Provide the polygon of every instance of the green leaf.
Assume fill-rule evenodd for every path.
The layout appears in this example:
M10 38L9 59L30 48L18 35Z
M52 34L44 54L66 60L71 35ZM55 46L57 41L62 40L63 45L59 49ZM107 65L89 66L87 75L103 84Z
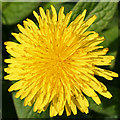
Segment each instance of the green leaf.
M112 94L112 98L110 99L105 98L101 96L100 95L101 100L101 104L99 105L98 105L90 98L86 98L88 99L90 104L89 108L94 111L98 113L101 113L107 115L109 117L115 118L118 117L119 113L118 114L119 110L118 106L119 102L119 99L118 98L120 89L115 87L109 87L109 90Z
M76 3L72 2L74 3L64 2L62 3L56 4L55 7L58 13L59 11L59 10L63 5L64 7L64 13L66 14L71 11L71 10L75 4Z
M16 24L17 23L24 19L30 14L31 14L34 9L40 5L40 3L36 2L11 2L9 3L2 3L2 23L6 25Z
M115 26L107 30L100 33L100 36L104 36L105 37L105 41L100 45L103 45L105 47L109 47L113 45L113 42L117 43L115 44L117 45L119 44L114 41L117 40L119 35L118 32L118 25ZM115 47L113 47L109 50L115 51L118 49L114 46Z
M101 2L95 7L96 8L92 10L89 14L86 19L90 18L92 15L96 15L97 17L97 18L93 25L92 24L90 28L88 29L90 30L96 30L94 31L99 32L103 30L107 25L112 18L116 10L117 6L118 3L116 2Z
M85 3L79 2L74 6L73 10L72 8L73 14L71 20L72 20L76 19L74 18L77 17L78 14L82 14L80 13L85 9L87 9L87 15L86 20L91 17L91 16L96 15L97 17L96 21L92 24L88 30L96 30L94 31L99 32L103 30L107 25L113 16L116 10L117 6L118 3L116 2L101 2L97 3L96 1L96 3L92 2L93 3L89 2Z
M71 20L73 20L86 9L87 9L87 14L86 12L87 15L95 8L98 3L99 2L80 2L76 3L77 4L73 7L72 12L73 12L72 15Z
M73 7L76 3L74 2L71 3L67 2L51 2L47 3L42 3L41 6L45 9L43 10L50 9L50 7L52 4L55 8L57 12L58 13L61 7L64 6L64 12L65 14L69 12Z
M24 100L20 100L20 98L15 98L15 96L16 92L13 92L12 95L15 107L18 117L19 118L49 118L49 110L48 109L44 112L43 112L40 114L36 112L33 112L33 106L24 106Z
M118 20L119 16L119 12L118 9L117 9L113 17L109 22L105 29L105 30L110 29L115 26L118 25L119 21Z
M118 25L115 25L115 26L105 31L100 33L100 36L104 36L105 37L105 41L99 45L102 45L107 48L109 48L108 56L109 55L117 56L115 55L117 55L118 47L119 40L118 39L119 34L118 31ZM112 68L113 68L115 64L115 60L113 60L112 63L113 64L109 67Z

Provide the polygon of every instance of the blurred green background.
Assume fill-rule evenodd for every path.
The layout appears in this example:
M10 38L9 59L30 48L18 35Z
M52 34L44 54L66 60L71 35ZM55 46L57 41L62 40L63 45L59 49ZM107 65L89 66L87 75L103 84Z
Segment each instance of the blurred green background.
M2 43L3 49L2 47L3 60L10 57L8 53L6 52L4 44L5 41L15 41L15 40L12 35L11 37L11 32L19 32L16 26L19 22L21 24L24 19L29 18L36 22L36 20L33 15L31 11L36 10L39 14L39 7L41 6L46 10L47 8L50 9L50 4L54 5L58 12L61 6L65 6L65 13L69 12L71 10L73 11L72 18L71 16L71 21L75 19L77 15L81 14L81 12L85 9L87 9L87 14L85 19L87 19L93 15L96 14L97 18L93 25L88 29L90 30L94 30L100 34L100 35L105 37L106 40L102 43L103 46L109 48L109 50L108 54L110 55L114 55L116 59L112 61L112 65L109 67L104 67L104 68L113 70L119 74L120 72L120 47L119 49L120 43L120 27L119 29L120 18L119 13L120 15L120 3L114 2L71 2L73 3L67 2L50 2L41 3L35 2L2 2ZM120 93L120 79L116 78L112 81L108 81L103 78L95 76L107 86L109 91L111 92L113 96L110 100L103 97L99 95L101 99L102 103L99 106L95 104L93 100L89 98L89 104L90 102L89 113L88 115L81 113L78 109L78 113L75 117L73 114L69 117L67 117L65 111L64 113L61 117L57 116L50 119L63 118L78 118L82 120L86 118L91 118L92 120L96 119L101 118L106 120L110 118L114 118L118 119L120 116L120 97L119 99ZM12 93L8 93L8 88L10 87L11 83L12 82L6 81L3 78L2 85L2 115L3 119L8 118L49 118L49 108L47 111L40 114L36 113L33 112L33 108L31 107L24 107L23 105L23 101L14 98L15 92ZM8 67L6 66L8 65L3 62L3 68ZM6 74L3 69L3 76L6 75Z

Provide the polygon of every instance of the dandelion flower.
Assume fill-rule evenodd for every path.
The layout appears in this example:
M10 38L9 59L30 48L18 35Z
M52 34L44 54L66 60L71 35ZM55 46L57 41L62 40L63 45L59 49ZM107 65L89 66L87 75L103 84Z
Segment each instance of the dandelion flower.
M97 94L98 93L102 95L107 98L111 98L112 96L104 84L100 82L96 79L94 75L97 75L105 78L109 80L113 80L113 77L118 77L117 73L104 69L103 69L98 66L105 66L109 65L114 58L113 56L106 56L108 49L97 45L104 41L104 37L100 37L99 34L94 31L86 31L91 24L95 21L96 17L95 15L90 18L86 21L84 21L86 10L83 11L83 13L76 17L76 19L70 23L69 23L72 12L71 11L65 15L64 12L64 7L60 8L58 15L54 7L51 4L52 15L47 8L46 14L41 6L40 9L40 16L34 10L33 13L39 23L38 27L32 20L28 19L23 21L23 26L19 24L17 26L21 33L11 33L16 39L19 43L9 41L5 42L6 48L8 53L12 55L10 59L5 59L5 62L8 63L8 68L3 69L9 74L4 77L10 81L19 80L11 86L8 90L9 92L18 90L15 96L17 98L24 99L24 106L30 106L34 105L33 111L40 113L48 108L50 104L50 117L58 115L62 115L65 108L67 116L71 115L71 110L75 116L77 113L77 108L82 112L87 114L88 112L89 103L85 96L91 97L99 105L101 102Z

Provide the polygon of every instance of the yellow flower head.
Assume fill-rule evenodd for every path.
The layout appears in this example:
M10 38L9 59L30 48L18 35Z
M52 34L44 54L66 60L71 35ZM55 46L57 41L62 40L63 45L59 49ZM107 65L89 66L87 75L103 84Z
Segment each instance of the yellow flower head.
M22 32L18 33L11 33L16 39L19 43L11 42L12 41L5 42L7 52L11 54L11 59L5 59L5 63L10 63L6 69L4 70L9 74L4 78L12 81L15 80L19 80L9 88L9 92L15 90L19 90L14 97L24 99L24 106L28 105L31 106L34 102L34 111L40 113L46 110L50 103L50 118L57 115L62 115L65 107L67 116L71 115L71 110L75 116L77 113L77 108L82 112L87 114L89 105L88 101L85 96L86 95L90 97L98 104L102 103L95 91L107 98L111 98L112 96L107 90L104 84L98 81L94 76L95 75L101 76L109 80L114 79L111 77L118 77L117 73L107 70L100 68L97 66L110 65L111 60L115 58L112 56L105 56L108 50L107 48L102 49L104 46L96 46L104 41L104 37L100 37L99 34L93 31L86 31L89 26L95 21L96 17L95 15L90 18L86 21L84 21L86 10L81 14L73 21L69 24L70 19L72 12L71 11L65 15L64 12L64 7L61 7L57 17L57 12L53 6L51 6L52 16L47 8L46 12L40 6L40 16L34 10L33 13L39 23L38 27L31 19L26 19L23 23L24 27L18 24L18 29Z

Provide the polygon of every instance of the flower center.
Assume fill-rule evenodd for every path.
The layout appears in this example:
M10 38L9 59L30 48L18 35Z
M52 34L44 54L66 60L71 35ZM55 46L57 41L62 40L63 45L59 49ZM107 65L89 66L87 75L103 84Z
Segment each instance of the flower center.
M58 71L61 66L62 68L63 61L62 61L60 56L58 54L54 54L51 59L50 63L52 68L56 71L57 69Z

